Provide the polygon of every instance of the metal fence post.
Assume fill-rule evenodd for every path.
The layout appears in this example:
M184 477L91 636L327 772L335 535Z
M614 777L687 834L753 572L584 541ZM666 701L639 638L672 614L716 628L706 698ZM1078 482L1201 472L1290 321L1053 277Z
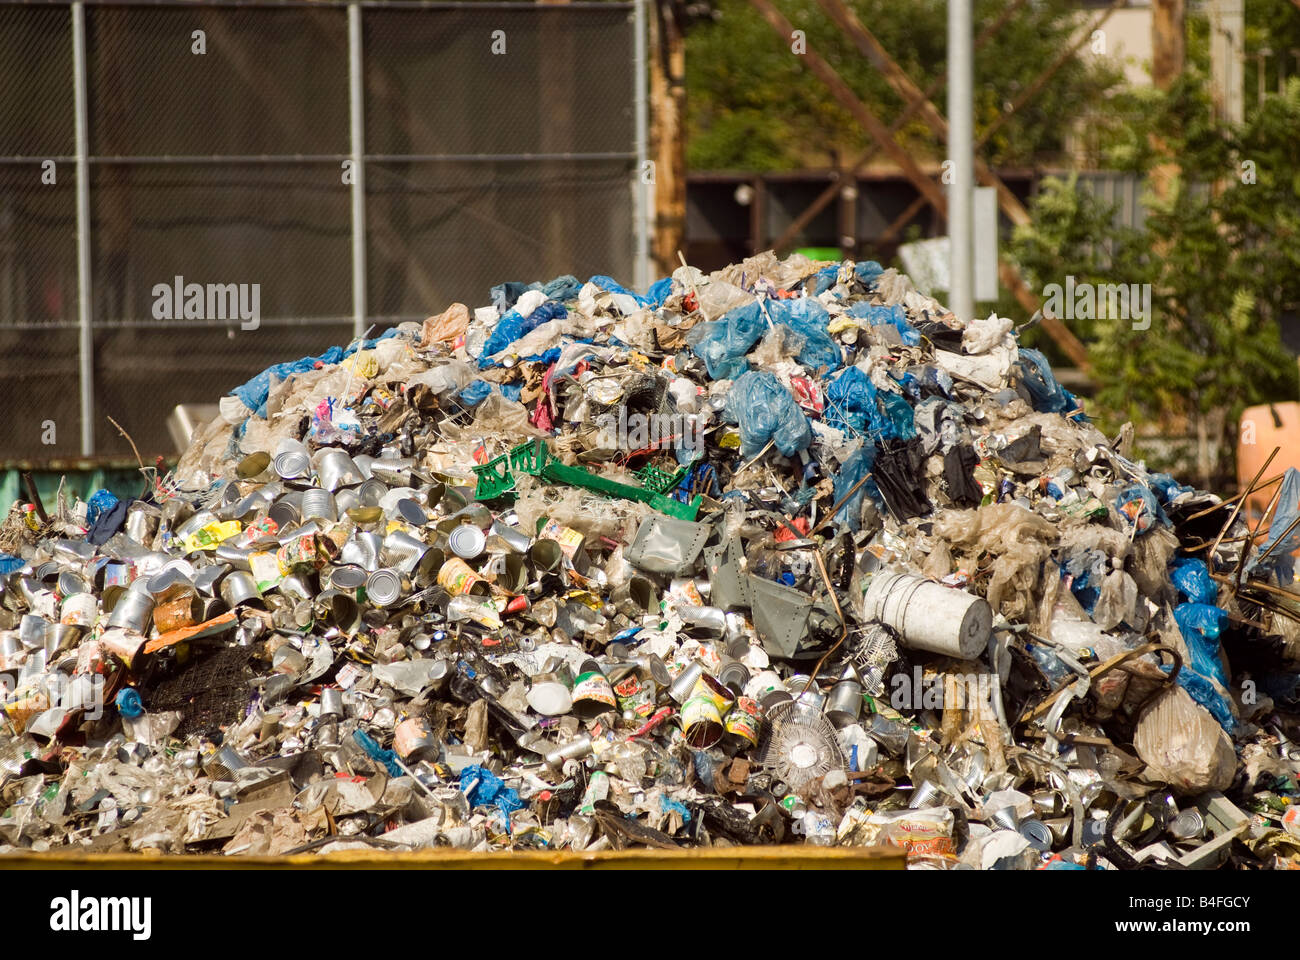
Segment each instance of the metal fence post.
M360 5L354 1L348 5L348 50L350 141L352 185L351 196L351 217L353 308L354 337L362 337L366 326L367 301L366 225L365 218L364 135L364 117L363 110L364 82L362 66L362 22Z
M649 230L652 211L650 192L653 188L653 177L647 184L646 171L648 151L647 31L646 0L634 0L634 101L636 165L634 186L635 245L634 274L634 287L639 292L644 292L650 284L649 252L650 246Z
M71 8L74 80L77 256L78 272L79 370L81 454L86 457L94 454L94 435L92 306L88 153L87 92L84 9L82 0L75 0Z

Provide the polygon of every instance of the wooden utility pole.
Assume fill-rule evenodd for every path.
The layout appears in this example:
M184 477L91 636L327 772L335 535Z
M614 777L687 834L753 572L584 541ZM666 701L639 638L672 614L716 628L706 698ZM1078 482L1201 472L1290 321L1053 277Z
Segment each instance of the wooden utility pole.
M658 276L668 276L678 267L677 251L684 249L684 232L686 213L686 175L684 126L685 100L685 40L682 21L673 0L656 0L651 20L650 83L651 147L655 173L655 190L654 230L651 253Z
M1161 90L1167 91L1183 72L1185 60L1185 0L1152 0L1152 38L1153 44L1152 77L1154 85Z

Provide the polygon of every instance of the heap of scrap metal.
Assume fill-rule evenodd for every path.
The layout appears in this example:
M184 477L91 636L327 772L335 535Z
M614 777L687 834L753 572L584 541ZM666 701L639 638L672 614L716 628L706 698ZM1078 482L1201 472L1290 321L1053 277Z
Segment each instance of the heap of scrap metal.
M901 845L914 868L1112 868L1300 865L1295 700L1300 654L1293 558L1300 474L1293 470L1250 486L1278 489L1265 518L1145 468L1124 439L1108 440L1004 317L963 320L876 262L823 263L765 254L708 275L685 266L639 295L604 277L500 284L476 310L463 305L319 356L278 364L229 394L173 471L132 501L102 490L85 500L15 505L0 535L5 726L0 734L0 848L252 853L448 845L476 851L775 844Z

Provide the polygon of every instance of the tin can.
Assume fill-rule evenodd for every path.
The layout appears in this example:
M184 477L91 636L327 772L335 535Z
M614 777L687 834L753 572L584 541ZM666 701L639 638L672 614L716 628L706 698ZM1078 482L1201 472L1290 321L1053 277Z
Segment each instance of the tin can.
M155 625L159 633L167 633L174 630L193 625L197 620L200 610L200 605L196 596L190 595L171 600L154 608L153 614Z
M735 694L739 694L743 692L750 679L749 671L745 665L735 660L728 660L723 662L718 674L718 680Z
M368 531L356 531L339 551L339 558L343 563L355 565L367 571L373 571L379 568L381 555L383 550L383 539L376 533Z
M124 531L129 538L142 545L147 545L153 541L158 529L160 513L157 509L138 501L128 507Z
M584 535L575 529L565 526L553 520L549 520L539 534L539 538L551 540L558 543L564 556L572 562L584 539Z
M715 699L709 696L692 696L682 706L681 717L683 730L686 741L691 747L698 749L706 749L716 744L721 738L725 729L722 722L722 717Z
M726 733L749 747L757 747L761 721L761 708L756 700L742 695L737 697L733 707L726 715L724 725Z
M564 558L564 553L559 543L552 539L538 539L529 549L529 557L539 573L552 573L557 571L561 568Z
M587 734L583 733L575 739L543 755L547 765L553 768L561 768L565 761L571 759L579 760L591 755L592 751L592 741Z
M462 559L458 557L451 557L444 562L437 576L437 583L453 596L473 594L484 596L491 592L487 582Z
M735 700L730 691L715 678L706 673L701 673L687 700L682 706L682 727L688 745L698 749L706 749L717 743L725 731L722 718Z
M381 557L386 564L407 574L414 572L423 557L430 549L428 544L403 530L395 529L383 539Z
M426 525L429 521L429 517L416 501L410 498L403 498L396 503L395 510L396 515L405 522L418 528Z
M329 586L340 591L349 592L355 591L364 585L367 579L367 573L365 569L353 564L342 564L330 568L328 578Z
M327 718L336 720L344 718L344 708L343 691L337 687L324 687L321 692L320 705L320 717L323 719Z
M631 576L628 581L613 591L610 596L610 601L619 612L635 621L646 614L655 611L658 607L658 600L653 584L646 578L639 576Z
M467 524L461 524L448 534L448 545L454 554L464 560L472 560L482 555L486 546L486 538L482 530L475 526Z
M500 521L495 521L491 528L491 534L498 539L510 550L519 554L524 554L528 552L530 545L530 538L520 529Z
M367 599L372 603L381 607L390 605L398 600L403 592L403 579L398 571L382 568L371 573L367 579L365 588Z
M331 493L341 487L361 484L365 479L360 470L347 453L335 448L325 448L317 452L315 459L315 468L321 487Z
M85 593L78 593L66 598L60 608L60 622L64 624L88 628L93 626L98 616L99 608L98 600L93 594Z
M573 712L581 719L588 720L617 707L617 703L611 684L595 660L587 660L581 666L572 688Z
M275 473L283 480L293 480L305 478L311 474L311 459L306 451L290 450L281 453L274 457L272 462Z
M250 573L240 570L233 570L221 581L220 588L221 597L230 609L234 609L241 604L261 599L256 583Z
M144 591L127 590L117 601L108 622L108 626L125 628L142 635L148 628L154 605L153 597Z
M633 671L613 686L619 709L637 718L646 718L655 710L656 688L652 679L643 680Z
M857 721L863 705L863 693L861 685L853 680L842 680L833 687L825 705L826 716L838 730Z
M441 751L441 742L433 734L429 722L422 717L411 717L398 724L394 732L393 748L402 759L412 764L425 760L435 763Z
M337 521L338 517L337 507L332 492L328 490L319 488L310 488L302 492L300 511L301 519L319 519L331 522Z
M684 668L673 681L669 688L668 693L671 698L679 704L684 704L685 700L689 698L699 678L703 673L703 665L697 661L693 661Z

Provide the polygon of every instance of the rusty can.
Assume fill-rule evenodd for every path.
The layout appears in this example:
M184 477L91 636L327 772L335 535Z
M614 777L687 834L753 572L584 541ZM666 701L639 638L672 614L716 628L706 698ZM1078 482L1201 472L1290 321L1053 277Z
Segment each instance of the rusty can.
M154 608L154 623L159 633L165 633L195 624L201 614L201 606L196 596L188 595L169 601Z
M398 724L394 733L393 748L402 759L412 763L417 763L423 760L436 761L441 751L441 743L433 734L430 724L422 717L411 717Z

